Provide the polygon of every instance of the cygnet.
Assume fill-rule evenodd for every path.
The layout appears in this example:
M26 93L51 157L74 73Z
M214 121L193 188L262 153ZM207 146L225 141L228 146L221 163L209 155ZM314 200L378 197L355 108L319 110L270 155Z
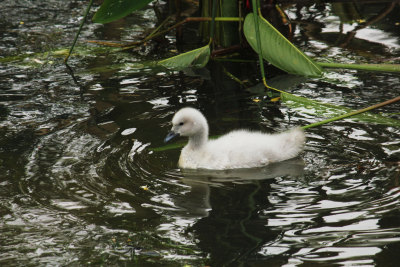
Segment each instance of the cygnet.
M228 133L216 139L208 139L209 126L206 119L202 113L194 108L187 107L179 110L174 116L172 120L172 127L171 131L163 141L167 142L176 136L184 136L189 138L187 145L182 149L178 164L179 168L196 169L208 169L221 170L241 168L250 168L264 166L270 163L282 161L296 157L303 149L305 141L305 134L301 128L296 128L277 134L268 134L259 132L244 130L236 130Z

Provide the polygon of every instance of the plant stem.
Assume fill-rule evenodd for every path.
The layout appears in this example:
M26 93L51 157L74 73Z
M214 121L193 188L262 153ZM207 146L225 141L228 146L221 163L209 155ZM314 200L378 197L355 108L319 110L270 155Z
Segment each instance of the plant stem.
M363 113L380 107L394 103L398 101L400 101L400 96L397 97L380 103L379 103L369 107L351 112L338 116L325 120L318 122L314 123L301 127L302 129L306 129L318 126L331 122L339 120Z
M190 22L205 22L212 21L212 17L189 17L173 25L172 26L165 30L159 31L160 26L150 34L143 39L139 41L131 42L127 44L123 44L111 42L97 41L96 40L92 41L88 41L86 42L92 43L96 43L102 45L110 46L115 47L123 47L123 50L131 49L137 45L139 45L148 41L149 40L159 36L168 32L182 25L183 24ZM243 18L233 17L217 17L216 16L215 21L226 22L238 22L243 21Z
M216 16L215 21L226 22L238 22L243 21L243 18L237 17L217 17ZM203 20L210 20L210 18L205 17L203 18L199 18L200 21L200 19ZM191 21L195 21L196 18L195 17L191 18L194 19Z
M73 50L78 38L81 31L88 15L90 10L93 3L93 0L90 0L90 1L87 7L83 18L79 27L78 31L75 36L73 43L67 55L64 60L65 65L66 64Z
M223 72L229 77L236 82L243 86L245 85L243 81L242 81L231 73L224 67L223 68Z
M213 0L212 13L211 27L210 36L210 43L211 45L213 38L214 40L215 26L215 22L217 6L218 0Z
M172 16L168 16L162 23L159 24L161 25L156 26L158 27L154 29L147 37L148 38L150 38L156 33L170 20Z
M261 46L261 41L259 29L258 12L257 13L258 7L258 0L252 0L253 17L254 19L255 31L257 42L258 58L259 58L260 70L264 85L268 88L266 81L264 68L262 51Z
M331 68L357 69L356 70L376 71L389 72L400 72L400 64L354 64L336 63L318 62L316 63L322 67Z

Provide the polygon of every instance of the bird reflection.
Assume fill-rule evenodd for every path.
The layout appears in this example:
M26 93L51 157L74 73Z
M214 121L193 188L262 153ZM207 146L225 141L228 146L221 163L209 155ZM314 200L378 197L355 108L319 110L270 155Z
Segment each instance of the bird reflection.
M266 227L268 218L261 216L260 211L267 209L270 205L268 197L270 192L271 185L276 177L289 176L302 176L304 169L304 162L300 159L292 159L287 161L275 163L262 168L218 171L204 170L182 170L183 176L182 182L191 187L190 191L177 200L175 204L186 211L187 216L200 218L187 230L194 233L198 241L198 246L210 256L211 266L240 266L252 254L256 254L259 249L271 240L275 240L280 233L280 231L270 229Z

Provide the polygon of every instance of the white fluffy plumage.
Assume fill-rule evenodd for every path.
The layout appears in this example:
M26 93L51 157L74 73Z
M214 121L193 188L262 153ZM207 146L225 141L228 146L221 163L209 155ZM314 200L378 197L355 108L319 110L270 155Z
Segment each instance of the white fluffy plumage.
M165 140L166 142L178 135L188 137L190 142L182 149L178 164L180 168L197 169L209 169L220 170L242 168L250 168L264 166L270 163L275 162L283 161L297 156L303 149L305 141L305 136L302 128L296 128L277 134L268 134L259 132L244 130L236 130L228 133L216 139L208 140L208 124L206 119L201 112L193 108L186 107L178 111L174 116L172 120L172 127L171 131Z

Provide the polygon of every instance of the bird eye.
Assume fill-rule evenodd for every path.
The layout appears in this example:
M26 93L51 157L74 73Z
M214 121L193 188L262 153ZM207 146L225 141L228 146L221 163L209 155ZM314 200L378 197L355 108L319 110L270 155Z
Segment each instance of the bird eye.
M184 125L184 122L180 122L179 124L180 126Z

